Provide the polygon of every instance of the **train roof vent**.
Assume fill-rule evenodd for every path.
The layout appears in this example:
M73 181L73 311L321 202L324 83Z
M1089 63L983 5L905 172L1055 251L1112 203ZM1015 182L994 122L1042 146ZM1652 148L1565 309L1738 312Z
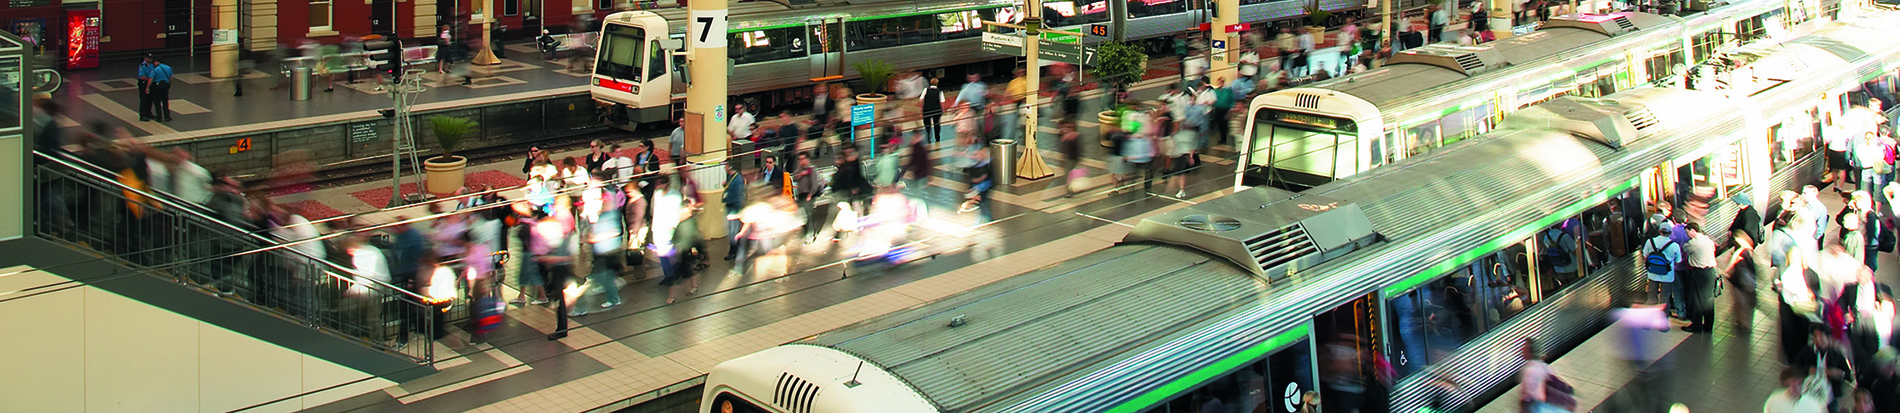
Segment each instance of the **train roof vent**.
M1625 32L1637 30L1636 26L1629 20L1627 16L1617 16L1613 21L1618 27L1622 28Z
M1312 195L1301 195L1270 187L1256 188L1145 219L1124 238L1124 242L1154 242L1186 246L1202 250L1221 257L1269 281L1284 279L1297 268L1308 268L1367 246L1379 239L1370 222L1358 205Z
M1650 128L1660 123L1655 114L1646 107L1641 107L1624 112L1624 116L1632 125L1637 131L1646 131Z
M788 372L783 372L779 378L773 394L773 404L788 412L797 413L810 413L813 402L820 389L817 385L793 375Z
M1391 64L1414 63L1432 65L1458 72L1467 76L1474 76L1483 72L1503 67L1505 63L1503 56L1490 45L1472 46L1463 46L1446 43L1440 43L1402 51L1389 60Z
M1539 30L1554 28L1569 28L1592 31L1608 36L1614 37L1627 33L1631 33L1667 20L1659 16L1629 12L1622 12L1609 14L1594 14L1586 13L1579 16L1573 16L1553 17L1541 25ZM1652 20L1651 17L1661 19L1662 21ZM1646 21L1652 24L1638 24Z
M1639 136L1639 127L1631 116L1642 117L1644 124L1640 127L1649 127L1657 124L1657 117L1646 109L1617 106L1611 101L1564 96L1507 115L1503 128L1532 129L1545 128L1562 130L1606 145L1612 148L1619 148L1636 140Z
M1318 110L1320 102L1320 96L1316 94L1306 93L1300 93L1295 95L1295 107Z
M1262 268L1273 268L1290 263L1305 256L1318 252L1317 246L1300 224L1293 224L1245 240L1245 244L1252 258Z

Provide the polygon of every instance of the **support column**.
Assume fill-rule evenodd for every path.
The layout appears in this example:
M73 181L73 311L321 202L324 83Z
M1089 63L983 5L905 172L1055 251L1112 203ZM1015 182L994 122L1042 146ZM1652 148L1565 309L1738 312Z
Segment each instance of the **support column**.
M211 77L219 79L233 78L239 76L239 46L235 41L224 43L217 42L214 34L214 41L210 48L211 56ZM236 32L238 28L238 8L236 0L214 0L212 4L214 21L214 33L222 31Z
M476 54L470 62L477 65L493 65L502 63L491 48L493 44L491 26L493 22L494 8L493 0L480 0L471 16L471 25L478 28L481 40Z
M1227 26L1239 23L1239 0L1210 0L1215 3L1216 15L1210 25L1212 39L1225 41L1226 48L1214 51L1210 41L1210 63L1208 71L1209 79L1225 79L1231 81L1237 79L1237 71L1238 52L1240 48L1238 32L1227 32ZM1315 34L1316 37L1324 34Z
M1024 107L1022 124L1025 129L1024 138L1017 146L1019 153L1015 173L1019 179L1040 179L1053 175L1048 165L1041 155L1037 143L1040 113L1039 106L1040 69L1039 48L1042 21L1040 17L1043 9L1041 0L1025 0L1025 8L1029 11L1025 23L1027 36L1024 40L1026 91L1026 95L1021 103ZM1083 39L1078 36L1078 47Z
M687 87L686 122L697 122L697 129L687 124L687 152L696 154L687 159L697 163L710 166L695 174L702 199L720 199L724 189L725 167L733 167L727 161L730 138L726 131L727 119L733 114L727 105L728 75L728 0L694 0L689 3L687 43L689 49L688 70L692 83ZM710 238L722 237L726 234L724 205L718 202L706 202L698 220L703 236Z
M1380 67L1388 56L1383 56L1385 50L1395 50L1394 41L1397 31L1393 23L1395 11L1395 0L1385 0L1381 11L1380 42L1377 44L1383 49L1374 51L1375 56L1368 65L1369 68L1376 68Z
M1496 40L1503 40L1513 36L1514 18L1513 12L1514 2L1520 0L1489 0L1489 26Z

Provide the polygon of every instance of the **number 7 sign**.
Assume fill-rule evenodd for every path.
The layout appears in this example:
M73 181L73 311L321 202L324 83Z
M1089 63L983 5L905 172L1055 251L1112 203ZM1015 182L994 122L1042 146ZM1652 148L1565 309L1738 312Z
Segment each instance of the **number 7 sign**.
M717 10L691 10L689 14L689 30L687 34L692 48L723 48L728 47L728 38L727 34L728 22L728 11L724 9Z

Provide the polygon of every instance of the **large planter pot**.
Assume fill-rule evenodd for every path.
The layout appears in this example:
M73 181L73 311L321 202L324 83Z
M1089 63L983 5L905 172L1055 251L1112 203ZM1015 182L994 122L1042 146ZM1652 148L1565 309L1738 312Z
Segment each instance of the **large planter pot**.
M467 158L457 156L448 158L440 157L435 157L424 161L424 167L426 174L426 191L438 194L451 193L463 187Z
M1107 138L1110 132L1111 125L1118 125L1120 121L1118 111L1103 111L1098 113L1098 118L1100 131L1098 140L1103 147L1110 147L1110 142Z

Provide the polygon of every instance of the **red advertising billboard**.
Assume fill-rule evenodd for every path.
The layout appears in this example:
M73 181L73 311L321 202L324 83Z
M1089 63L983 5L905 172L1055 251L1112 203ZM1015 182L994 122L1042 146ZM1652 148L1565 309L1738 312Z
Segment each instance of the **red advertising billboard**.
M100 16L100 10L66 10L67 54L65 69L89 69L98 67L99 41L101 33Z

